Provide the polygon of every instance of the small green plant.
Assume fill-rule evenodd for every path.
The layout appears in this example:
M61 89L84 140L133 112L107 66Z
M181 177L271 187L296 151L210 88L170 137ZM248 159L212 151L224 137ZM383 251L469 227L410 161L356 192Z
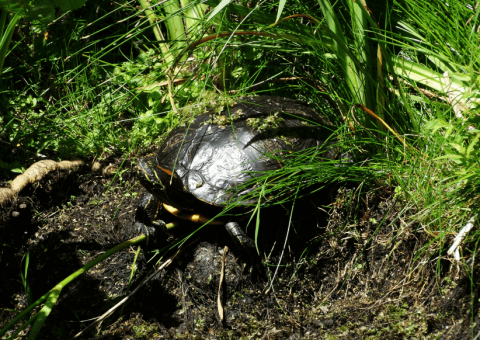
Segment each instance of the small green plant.
M24 259L25 260L24 269L24 271L20 270L20 273L22 284L24 288L25 295L27 299L28 306L27 307L32 304L32 298L30 286L27 280L28 271L29 265L29 251L27 251L27 252L22 259L22 264Z
M434 159L443 163L449 160L456 164L454 169L459 181L463 181L471 186L477 186L480 182L480 150L479 146L480 132L476 127L480 122L478 115L472 112L467 120L453 120L449 122L443 119L437 119L430 121L426 128L429 133L437 135L437 139L441 144L444 154Z
M17 168L11 169L12 172L22 174L24 173L26 169L23 167L19 168Z
M195 328L199 330L203 330L203 329L205 326L205 320L203 318L199 318L194 320Z

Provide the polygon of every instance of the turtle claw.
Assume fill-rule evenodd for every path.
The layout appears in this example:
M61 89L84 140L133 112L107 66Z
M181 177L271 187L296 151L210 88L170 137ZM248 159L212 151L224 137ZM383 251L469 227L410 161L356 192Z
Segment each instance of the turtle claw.
M156 244L157 239L163 235L166 235L167 237L171 236L168 232L165 222L159 219L158 218L163 211L163 209L160 201L151 194L146 194L139 202L137 205L135 220L135 225L137 232L143 234L147 235L147 245L151 237Z
M238 223L232 222L228 222L225 226L231 237L237 246L242 252L243 257L247 257L247 261L243 261L240 257L240 263L242 267L242 271L248 268L249 273L252 278L266 278L265 268L264 267L260 257L257 253L254 241L246 235L244 231L240 227Z
M253 281L262 281L267 279L266 271L264 266L260 260L259 256L258 259L249 259L245 261L241 258L240 257L238 261L242 269L242 275L246 271L248 271L248 274Z
M144 223L137 221L136 220L135 224L138 234L144 234L148 236L156 237L156 229L153 227L149 227L144 224Z
M165 222L160 220L152 221L152 226L148 226L141 222L136 221L135 225L139 234L143 234L147 236L147 241L146 239L147 246L150 239L152 239L154 243L163 236L164 239L168 241L173 237L167 230Z
M137 221L135 223L137 230L138 233L147 235L155 238L160 235L165 234L169 235L170 236L167 230L165 222L161 220L156 220L158 221L153 221L150 226L148 226L141 222Z

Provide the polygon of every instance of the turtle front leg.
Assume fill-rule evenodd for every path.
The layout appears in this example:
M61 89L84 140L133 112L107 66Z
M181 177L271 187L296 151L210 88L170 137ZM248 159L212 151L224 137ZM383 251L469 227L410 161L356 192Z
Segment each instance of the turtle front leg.
M135 216L135 224L137 231L146 235L147 235L147 245L151 236L156 243L157 236L165 234L168 238L170 235L167 230L166 223L159 218L163 212L162 202L150 193L146 193L138 203Z
M230 222L224 225L226 229L235 243L239 248L239 249L244 251L244 253L247 253L253 267L259 276L263 277L265 276L264 269L260 256L257 253L254 241L246 235L246 234L240 227L238 223L234 222Z

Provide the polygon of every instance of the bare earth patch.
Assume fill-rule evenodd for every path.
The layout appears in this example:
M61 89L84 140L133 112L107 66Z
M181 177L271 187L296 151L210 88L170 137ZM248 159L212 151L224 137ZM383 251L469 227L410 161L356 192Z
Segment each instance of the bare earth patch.
M196 240L182 252L169 267L144 286L124 308L82 337L96 339L341 339L459 339L475 337L480 332L478 272L470 262L469 277L464 267L451 262L445 253L428 253L429 237L418 224L405 222L412 212L405 211L388 188L381 188L360 196L355 187L328 188L319 196L306 198L296 203L287 245L283 250L289 217L289 207L263 211L258 245L267 255L268 280L255 279L242 265L241 255L222 228L208 226L198 231L190 240ZM0 214L1 277L0 294L0 324L1 328L29 303L19 275L25 268L25 254L29 254L27 277L32 302L70 274L110 248L135 236L137 232L133 226L136 202L145 191L137 181L131 166L127 161L116 175L105 177L86 171L52 171L39 182L25 188L14 202L3 207ZM135 287L158 260L147 261L152 255L151 250L165 246L167 241L160 241L141 250L131 284L129 283L137 247L123 250L98 265L65 288L40 334L41 339L69 339L90 324L88 320L101 315ZM224 310L224 319L220 320L217 308L217 297L224 246L230 248L226 255L225 276L220 295ZM173 243L192 233L198 226L185 222L173 232ZM255 231L252 225L247 231L253 239ZM276 271L272 287L265 293ZM423 246L427 251L416 257ZM113 160L118 166L122 160Z

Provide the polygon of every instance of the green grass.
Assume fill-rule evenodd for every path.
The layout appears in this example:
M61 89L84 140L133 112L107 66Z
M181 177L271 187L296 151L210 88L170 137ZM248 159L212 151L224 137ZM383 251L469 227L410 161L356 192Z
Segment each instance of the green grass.
M205 15L205 4L172 1L140 12L135 1L102 5L89 1L81 9L66 13L47 28L38 23L21 21L13 35L2 73L0 87L0 169L3 177L12 177L12 170L28 167L38 152L56 160L75 156L104 158L110 155L133 156L143 153L153 145L159 145L170 129L212 106L219 98L240 95L254 88L256 94L278 95L304 100L332 122L339 154L350 160L318 161L311 151L292 156L283 170L262 174L256 181L266 183L251 194L267 196L271 192L287 201L293 185L299 189L335 182L357 182L364 191L380 186L393 186L397 200L414 213L404 223L417 222L430 239L416 254L417 262L425 257L440 260L450 245L453 237L478 210L480 164L478 103L480 99L480 74L477 30L480 10L473 1L449 1L392 0L384 3L367 1L368 9L353 1L281 2L282 11L276 2L259 2L257 7L211 0L206 3L219 13ZM480 230L473 230L462 245L463 262L476 256ZM361 104L376 114L377 118L360 109L356 104ZM141 9L148 6L141 1Z

